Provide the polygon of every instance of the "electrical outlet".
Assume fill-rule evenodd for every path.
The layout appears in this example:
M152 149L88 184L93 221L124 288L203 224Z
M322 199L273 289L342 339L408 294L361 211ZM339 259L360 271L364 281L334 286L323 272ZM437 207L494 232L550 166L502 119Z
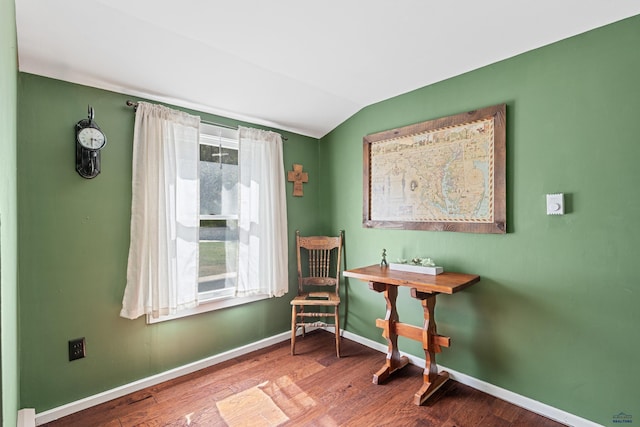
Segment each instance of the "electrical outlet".
M85 349L86 345L85 338L84 337L68 341L69 355L69 361L80 359L85 357L86 353Z

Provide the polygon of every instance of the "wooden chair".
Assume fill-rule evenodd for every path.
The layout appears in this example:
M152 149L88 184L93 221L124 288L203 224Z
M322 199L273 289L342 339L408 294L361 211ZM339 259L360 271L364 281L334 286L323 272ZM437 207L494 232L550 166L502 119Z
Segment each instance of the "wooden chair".
M295 346L296 334L298 327L302 327L302 335L304 336L306 327L333 327L335 332L336 354L340 358L340 332L339 309L340 300L339 289L341 262L341 255L343 243L343 231L338 237L322 236L300 236L300 232L296 230L296 246L298 277L298 295L291 301L292 311L291 338L291 355L295 355ZM334 317L333 324L322 321Z

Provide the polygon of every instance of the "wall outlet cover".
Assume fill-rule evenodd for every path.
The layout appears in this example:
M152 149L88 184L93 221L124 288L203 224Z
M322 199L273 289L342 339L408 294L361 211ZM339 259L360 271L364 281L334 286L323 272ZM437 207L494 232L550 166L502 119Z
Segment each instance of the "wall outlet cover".
M70 340L68 343L69 357L69 361L72 361L86 357L86 345L85 338L83 337L78 339Z

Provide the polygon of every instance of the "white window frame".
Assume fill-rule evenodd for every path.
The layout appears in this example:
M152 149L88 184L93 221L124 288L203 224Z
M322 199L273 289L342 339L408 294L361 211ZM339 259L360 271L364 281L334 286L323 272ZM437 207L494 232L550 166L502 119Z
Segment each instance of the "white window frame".
M191 309L183 310L173 315L161 316L157 319L147 314L146 319L147 324L153 324L217 310L241 305L269 298L267 294L261 295L255 295L247 297L236 297L235 294L213 291L198 293L199 297L198 306ZM200 124L200 144L219 146L218 145L228 148L238 148L238 130L204 123ZM230 217L223 215L200 215L200 219L237 219L237 216Z

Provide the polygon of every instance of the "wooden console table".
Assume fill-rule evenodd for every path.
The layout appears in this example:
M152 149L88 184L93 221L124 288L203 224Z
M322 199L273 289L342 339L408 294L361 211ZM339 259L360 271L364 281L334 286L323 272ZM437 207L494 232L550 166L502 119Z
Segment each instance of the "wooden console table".
M383 335L389 344L385 364L373 377L373 383L378 384L409 363L408 357L400 355L397 344L398 335L422 342L425 353L425 367L423 375L423 385L414 396L414 404L421 405L438 389L447 381L450 375L446 372L437 373L436 354L441 352L441 347L449 347L451 338L437 334L434 312L437 295L441 293L452 294L462 290L476 283L481 279L478 275L445 272L439 275L432 275L394 270L376 265L343 271L344 276L358 279L369 282L369 288L377 292L384 292L387 308L385 319L376 319L376 326L383 329ZM398 286L408 286L412 297L421 301L424 313L424 324L422 328L400 322L396 305Z

